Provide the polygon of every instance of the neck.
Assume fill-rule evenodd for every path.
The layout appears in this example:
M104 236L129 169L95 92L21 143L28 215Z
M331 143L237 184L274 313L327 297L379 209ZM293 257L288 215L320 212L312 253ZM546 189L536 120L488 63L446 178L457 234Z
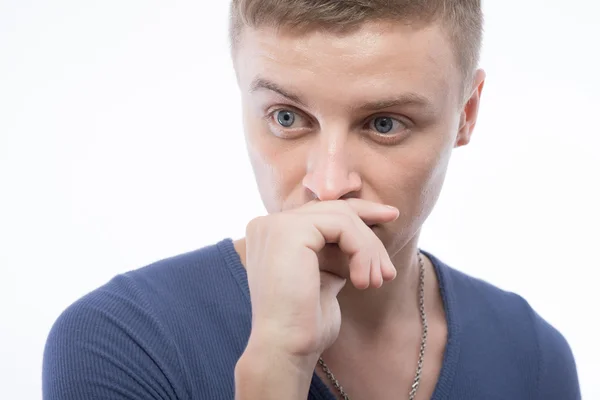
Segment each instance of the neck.
M362 332L370 336L379 331L402 324L418 322L419 311L419 282L420 266L417 251L418 234L411 241L398 252L391 257L397 271L397 276L393 281L385 283L381 288L371 288L361 291L348 283L338 296L344 326L344 330L350 330L362 336ZM422 257L425 263L425 282L431 279L431 269L426 257Z

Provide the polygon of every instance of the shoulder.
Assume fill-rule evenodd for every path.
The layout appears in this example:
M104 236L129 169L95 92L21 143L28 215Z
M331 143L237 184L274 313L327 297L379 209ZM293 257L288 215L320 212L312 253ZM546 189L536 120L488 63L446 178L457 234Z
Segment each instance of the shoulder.
M105 399L178 398L175 387L181 384L168 376L181 376L181 366L169 358L169 353L174 350L174 343L165 326L150 303L148 293L144 293L130 274L123 274L82 297L65 309L53 324L46 341L43 358L42 385L44 399Z
M581 399L578 373L573 353L571 348L565 337L553 326L542 317L534 310L530 308L533 326L536 333L539 358L539 375L538 386L540 398L547 399Z
M521 296L513 292L502 289L485 280L471 276L448 265L432 254L426 253L434 264L446 309L460 319L461 326L469 326L473 324L477 324L482 321L498 323L517 322L524 323L531 327L532 315L533 310L527 301Z
M198 301L198 296L209 297L213 295L220 295L225 291L240 290L244 292L247 286L244 269L230 239L224 239L214 244L158 261L139 269L124 274L124 278L132 280L142 290L148 293L154 298L160 298L160 304L170 300L177 301Z
M546 399L580 399L578 377L573 354L565 337L553 326L532 308L529 302L519 294L499 288L484 280L470 276L449 266L432 256L437 269L443 294L448 300L447 310L453 306L452 314L459 321L463 342L469 342L469 347L463 346L460 351L467 354L487 354L490 360L494 360L494 365L502 367L504 362L507 371L518 369L520 374L526 375L526 381L532 385L532 393L537 393L535 398Z
M130 393L122 397L138 399L169 398L176 399L185 398L189 390L185 369L186 346L193 346L180 338L190 335L185 330L190 320L198 323L188 329L201 329L206 321L206 304L218 302L228 292L242 300L244 296L226 258L234 256L228 252L227 240L216 244L163 260L117 276L102 286L80 298L63 311L52 326L46 342L43 365L43 386L44 398L76 399L81 398L100 398L121 399L117 393Z

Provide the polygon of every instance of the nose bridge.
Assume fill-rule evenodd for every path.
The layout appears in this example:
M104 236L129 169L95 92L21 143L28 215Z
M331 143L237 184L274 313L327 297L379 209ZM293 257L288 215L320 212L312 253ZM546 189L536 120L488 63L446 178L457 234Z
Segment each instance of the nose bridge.
M304 181L304 186L308 189L312 191L317 198L323 201L330 200L336 200L360 188L360 180L355 171L352 170L352 164L348 136L345 132L339 131L337 132L321 133L316 141L314 146L311 150L307 167L307 172Z

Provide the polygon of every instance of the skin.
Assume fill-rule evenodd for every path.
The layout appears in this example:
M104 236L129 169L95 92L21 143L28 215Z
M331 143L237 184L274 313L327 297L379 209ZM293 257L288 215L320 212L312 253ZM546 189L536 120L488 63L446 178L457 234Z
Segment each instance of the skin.
M241 91L246 143L261 197L269 214L288 212L316 202L358 199L394 206L399 210L398 218L378 222L372 230L383 245L397 272L397 277L381 286L357 283L350 271L348 257L335 245L328 245L318 253L319 268L341 278L353 280L354 285L345 285L337 297L343 323L336 340L324 350L323 357L352 398L397 398L399 393L407 393L414 377L421 332L417 301L418 274L417 245L421 227L431 212L439 196L453 149L468 144L475 126L485 75L482 70L477 70L472 80L465 82L458 68L452 45L439 24L416 28L396 23L366 23L351 34L335 35L325 32L292 33L264 27L244 30L233 58ZM417 398L428 398L433 393L441 365L447 334L446 322L436 276L431 263L426 259L426 307L430 329L424 374ZM235 245L243 263L247 263L247 241L241 238ZM467 100L462 97L465 84L467 89ZM291 127L281 125L293 120Z

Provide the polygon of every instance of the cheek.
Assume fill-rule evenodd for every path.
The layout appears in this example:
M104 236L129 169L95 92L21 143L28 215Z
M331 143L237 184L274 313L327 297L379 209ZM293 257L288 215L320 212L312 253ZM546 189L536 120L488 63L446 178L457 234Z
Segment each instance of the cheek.
M429 163L421 178L423 183L420 192L421 206L420 213L424 219L428 217L439 197L442 189L446 174L451 152L451 149L445 149L444 151L438 154L436 158Z
M403 224L410 225L419 225L428 217L439 197L443 184L452 148L446 141L440 141L436 143L424 142L421 146L406 149L404 153L394 155L394 161L386 168L390 171L385 178L388 195L389 199L384 199L399 208L402 216L398 221Z
M252 166L255 178L260 195L265 206L269 212L277 211L277 205L280 201L281 194L280 194L282 182L281 175L276 163L273 162L274 155L264 148L263 144L248 134L246 137L249 159Z
M276 158L276 152L273 146L269 142L266 128L264 122L250 111L244 109L243 121L246 144L250 161L256 175L257 179L267 178L274 173L274 162Z
M244 123L246 142L249 159L252 166L260 195L266 208L269 213L280 211L285 208L285 204L292 191L301 183L303 178L301 164L302 158L296 149L289 146L285 146L285 142L271 135L260 119L252 118L245 118Z

